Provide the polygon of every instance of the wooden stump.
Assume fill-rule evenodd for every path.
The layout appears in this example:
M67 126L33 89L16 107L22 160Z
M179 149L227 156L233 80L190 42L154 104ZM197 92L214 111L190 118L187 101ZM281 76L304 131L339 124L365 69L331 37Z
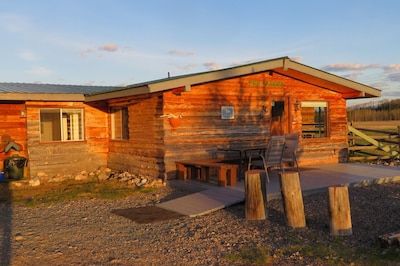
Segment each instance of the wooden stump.
M329 201L329 207L330 229L330 234L333 236L345 236L352 235L352 228L350 208L348 189L348 187L328 187Z
M265 220L267 216L267 206L266 183L266 176L264 170L250 170L245 172L245 215L247 220Z
M287 225L291 227L298 228L305 227L306 223L304 211L304 207L298 172L294 171L289 171L285 172L280 172L280 182L282 199L283 201Z

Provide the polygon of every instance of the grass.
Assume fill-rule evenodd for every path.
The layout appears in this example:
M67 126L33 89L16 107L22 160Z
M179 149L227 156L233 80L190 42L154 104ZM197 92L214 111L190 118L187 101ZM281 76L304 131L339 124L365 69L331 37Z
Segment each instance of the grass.
M110 181L103 181L93 180L77 182L72 180L56 183L48 183L35 187L24 186L20 187L14 187L11 183L5 182L0 183L0 202L4 202L12 204L32 207L40 205L48 205L66 201L76 200L85 198L88 199L97 199L114 200L128 197L137 193L150 193L155 190L151 188L136 189L136 187L127 185L126 183L120 182L114 180Z
M269 247L245 247L237 251L227 255L227 259L233 262L238 262L253 265L273 265L275 259L295 257L302 257L304 262L308 258L319 265L326 265L337 266L352 265L356 266L395 265L400 261L400 250L395 248L383 249L376 247L369 249L364 248L348 247L341 237L334 238L329 245L324 245L316 243L301 243L296 241L292 244L287 245L272 252Z
M240 262L248 264L257 265L269 265L273 262L273 258L269 254L270 249L267 247L245 247L236 252L237 253L232 253L227 255L227 259L233 262Z

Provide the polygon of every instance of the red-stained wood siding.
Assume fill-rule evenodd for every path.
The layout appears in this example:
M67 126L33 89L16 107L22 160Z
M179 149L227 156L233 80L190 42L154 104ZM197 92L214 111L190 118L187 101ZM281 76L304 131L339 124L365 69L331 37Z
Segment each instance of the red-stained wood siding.
M79 102L26 102L27 116L27 144L29 151L29 165L31 176L35 175L39 172L43 172L49 176L54 176L58 174L75 174L81 171L90 171L98 168L107 166L108 149L108 120L107 107L103 104L93 105L89 105ZM40 108L82 108L84 111L84 132L85 136L83 141L53 142L41 143L40 138Z
M0 152L0 167L3 171L4 161L5 159L15 154L22 156L26 158L27 156L26 141L27 137L26 122L26 118L21 116L21 111L25 109L25 105L21 103L0 103L0 136L4 139L6 135L10 136L12 141L13 141L23 146L21 151L17 151L13 149L6 153L4 152ZM25 171L25 176L30 174L28 171Z

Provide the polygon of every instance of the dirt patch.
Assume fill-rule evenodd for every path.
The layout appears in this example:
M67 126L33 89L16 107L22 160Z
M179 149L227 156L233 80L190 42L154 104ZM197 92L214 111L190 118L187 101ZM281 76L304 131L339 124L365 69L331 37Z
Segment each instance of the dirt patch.
M112 213L126 218L131 220L139 224L143 224L154 223L167 220L176 219L185 215L174 212L160 208L156 206L147 206L145 207L132 208L112 210Z

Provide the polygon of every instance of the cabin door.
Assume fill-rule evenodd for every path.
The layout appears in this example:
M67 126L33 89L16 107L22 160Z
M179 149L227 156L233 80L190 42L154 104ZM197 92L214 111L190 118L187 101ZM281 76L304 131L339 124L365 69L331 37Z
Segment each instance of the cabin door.
M271 136L278 135L284 135L284 134L288 133L288 112L289 114L288 107L288 98L286 97L275 97L277 98L272 98L271 103L271 115L270 134Z

